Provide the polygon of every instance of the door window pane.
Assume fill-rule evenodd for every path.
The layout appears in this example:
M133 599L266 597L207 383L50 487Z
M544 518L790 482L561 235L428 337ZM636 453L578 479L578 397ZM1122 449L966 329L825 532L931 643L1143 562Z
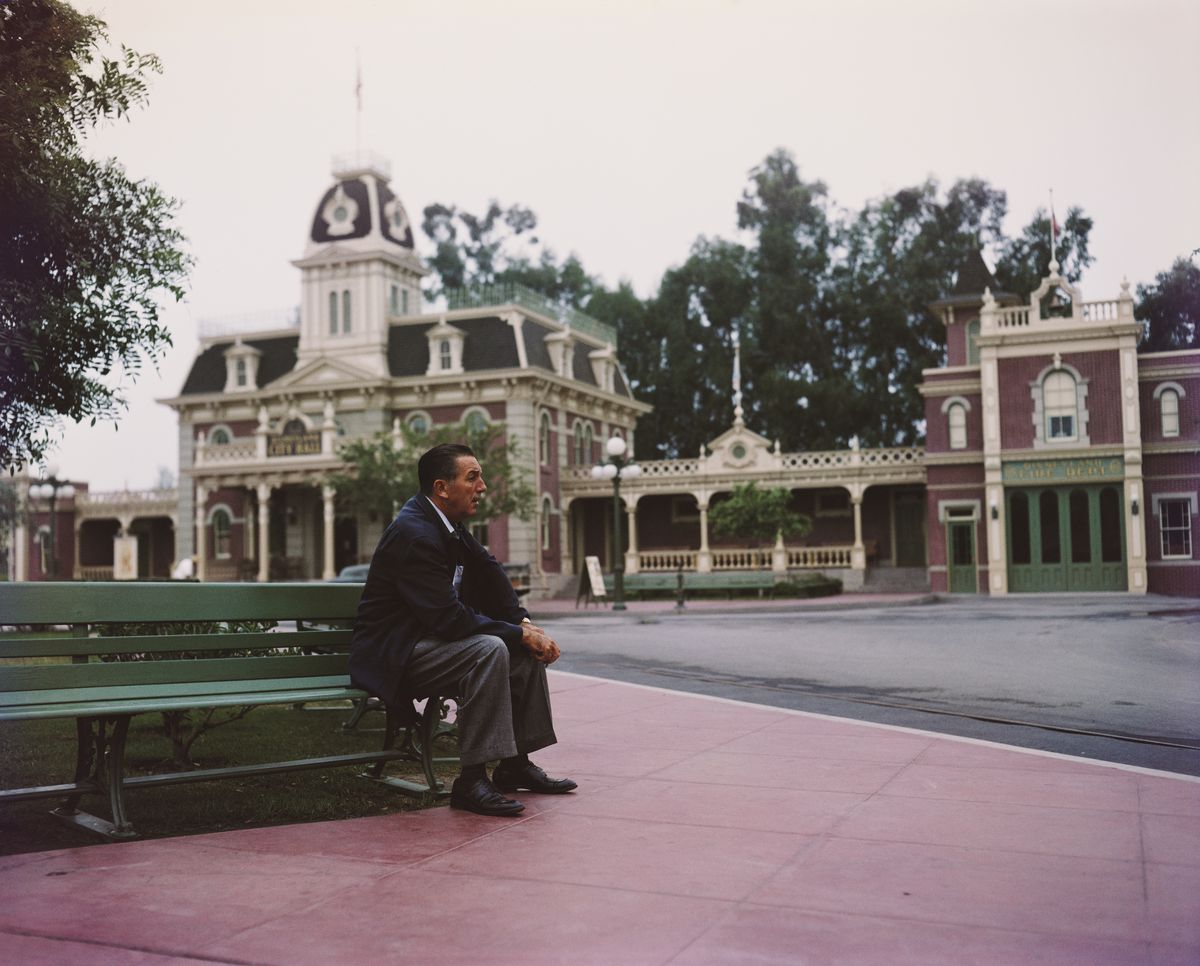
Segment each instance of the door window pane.
M1088 505L1088 494L1082 490L1075 490L1070 493L1069 505L1071 544L1071 563L1091 563L1089 510Z
M972 526L959 524L951 526L952 540L952 563L956 566L974 564L972 533Z
M1041 550L1041 563L1062 563L1059 525L1059 509L1057 492L1050 490L1045 490L1040 494L1039 503Z
M1010 503L1011 537L1011 551L1013 564L1031 564L1031 545L1029 503L1027 494L1023 492L1013 493Z
M1100 494L1100 520L1101 560L1105 563L1116 563L1122 561L1120 500L1117 490L1112 487L1105 487Z

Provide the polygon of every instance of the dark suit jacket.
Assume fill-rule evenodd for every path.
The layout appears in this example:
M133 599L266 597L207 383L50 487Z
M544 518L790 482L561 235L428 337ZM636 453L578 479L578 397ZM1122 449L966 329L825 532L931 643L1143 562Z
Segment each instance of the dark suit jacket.
M405 670L416 642L427 637L453 641L482 633L501 637L510 648L521 645L520 621L528 616L501 565L460 524L452 535L426 497L419 494L410 499L386 529L374 553L357 613L352 639L349 666L352 684L393 704L416 696L406 687ZM459 596L455 595L451 581L458 563L465 567Z

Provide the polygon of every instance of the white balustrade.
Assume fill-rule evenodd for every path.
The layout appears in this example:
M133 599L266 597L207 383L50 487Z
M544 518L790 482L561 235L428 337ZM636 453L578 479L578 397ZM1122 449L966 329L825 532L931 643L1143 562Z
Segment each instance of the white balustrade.
M665 550L661 551L638 552L640 572L673 572L682 569L688 571L695 571L697 563L697 551L687 550Z
M1081 305L1083 319L1089 321L1118 321L1120 314L1120 301L1116 299L1085 302Z
M257 461L256 440L252 438L236 438L227 443L219 444L207 443L196 447L196 465L209 465L240 462L252 462Z
M847 568L851 567L852 546L826 546L824 547L810 547L788 548L788 569L804 569Z
M1030 322L1030 310L1028 306L1002 308L996 315L997 327L1003 329L1008 328L1027 327Z
M112 581L114 568L110 565L106 566L79 566L80 578L85 581Z

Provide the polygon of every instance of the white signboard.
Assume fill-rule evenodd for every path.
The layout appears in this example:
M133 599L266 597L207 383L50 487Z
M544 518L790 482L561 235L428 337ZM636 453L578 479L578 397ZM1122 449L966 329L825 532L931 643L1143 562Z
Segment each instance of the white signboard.
M132 536L114 536L113 575L113 580L136 580L138 576L138 537Z
M585 562L591 590L592 596L598 598L605 597L606 593L604 581L599 559L597 556L586 556Z

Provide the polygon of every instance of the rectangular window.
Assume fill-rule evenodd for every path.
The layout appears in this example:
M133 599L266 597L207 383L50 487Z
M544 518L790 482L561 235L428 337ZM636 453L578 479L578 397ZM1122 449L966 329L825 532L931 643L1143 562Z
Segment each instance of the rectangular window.
M409 311L409 293L407 289L401 291L401 310L403 314L407 315Z
M399 310L399 287L393 284L390 289L390 310L392 314L397 314Z
M1051 415L1049 419L1050 432L1049 434L1051 439L1070 439L1074 437L1074 430L1073 428L1074 416L1055 416Z
M1192 554L1191 525L1191 514L1190 501L1186 499L1162 499L1159 504L1159 517L1162 558L1190 558Z
M338 333L338 297L336 292L329 292L329 335L335 335Z
M247 377L246 360L242 358L236 359L236 386L243 387L247 385Z
M342 294L342 333L348 333L351 331L351 296L349 291L345 290Z

